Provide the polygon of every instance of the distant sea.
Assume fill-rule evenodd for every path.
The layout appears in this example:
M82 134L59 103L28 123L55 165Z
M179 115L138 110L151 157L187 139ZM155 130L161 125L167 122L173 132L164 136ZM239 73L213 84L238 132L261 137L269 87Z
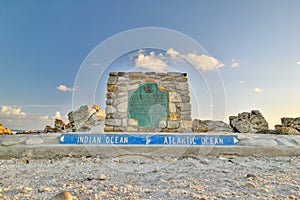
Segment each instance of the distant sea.
M12 130L12 134L22 133L27 131L29 130ZM30 130L33 132L42 132L42 130Z
M12 130L12 134L15 134L21 132L25 132L27 130Z

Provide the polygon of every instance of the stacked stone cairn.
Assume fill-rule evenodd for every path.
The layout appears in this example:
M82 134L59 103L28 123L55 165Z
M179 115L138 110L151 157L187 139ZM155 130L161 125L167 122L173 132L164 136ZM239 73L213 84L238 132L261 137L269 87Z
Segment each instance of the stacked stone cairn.
M107 95L106 108L105 110L106 114L105 127L104 131L109 132L182 132L190 130L192 126L190 97L187 74L186 73L174 72L161 73L151 72L110 72L107 84ZM156 84L159 90L168 92L169 105L168 106L169 113L168 114L169 118L162 118L158 123L156 127L144 127L140 126L138 119L130 118L128 112L128 108L129 94L138 90L142 85L147 83Z

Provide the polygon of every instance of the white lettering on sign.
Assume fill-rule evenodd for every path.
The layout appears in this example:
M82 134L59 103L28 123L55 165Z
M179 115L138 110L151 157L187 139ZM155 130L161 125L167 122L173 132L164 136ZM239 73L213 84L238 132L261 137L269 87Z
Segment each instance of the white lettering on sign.
M128 137L126 136L107 136L105 140L106 142L106 144L128 144Z
M101 144L101 137L99 136L79 136L77 140L77 143L80 144Z
M223 145L224 143L224 142L223 138L217 137L210 137L209 136L201 138L201 141L202 145Z
M174 136L165 136L164 139L164 144L174 144L172 145L181 144L181 145L184 144L191 145L196 144L195 137L184 137L176 136L178 137Z

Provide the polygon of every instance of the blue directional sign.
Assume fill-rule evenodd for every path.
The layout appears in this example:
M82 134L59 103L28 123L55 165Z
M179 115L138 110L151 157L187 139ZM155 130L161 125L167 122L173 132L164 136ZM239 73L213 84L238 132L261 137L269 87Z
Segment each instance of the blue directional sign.
M60 144L65 144L88 145L194 145L215 146L219 146L238 145L238 136L234 135L201 135L169 134L150 135L148 134L81 134L62 134L60 138Z

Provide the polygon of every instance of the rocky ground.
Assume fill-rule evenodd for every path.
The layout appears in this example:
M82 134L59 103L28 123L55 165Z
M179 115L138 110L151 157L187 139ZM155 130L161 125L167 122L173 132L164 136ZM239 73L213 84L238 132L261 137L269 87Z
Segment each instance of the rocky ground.
M26 158L20 159L0 160L0 199L50 199L56 196L55 200L63 196L68 197L63 199L300 199L300 157L240 157L232 156L170 159L152 159L140 156L125 156L116 158L104 159L87 157L77 158L68 157L57 159L31 160Z

